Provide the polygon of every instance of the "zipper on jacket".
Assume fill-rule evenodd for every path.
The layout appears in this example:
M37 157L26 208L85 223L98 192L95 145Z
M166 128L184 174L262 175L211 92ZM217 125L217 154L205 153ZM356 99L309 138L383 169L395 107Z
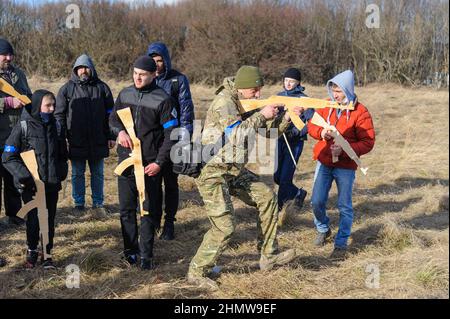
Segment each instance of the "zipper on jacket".
M137 104L135 120L136 132L135 131L137 137L138 134L139 128L139 117L142 106L140 104L143 97L143 93L141 92L139 92L138 98L138 102Z
M44 124L43 124L45 140L45 146L46 150L45 152L46 156L45 167L46 180L48 183L49 179L49 150L50 148L48 146L48 127Z

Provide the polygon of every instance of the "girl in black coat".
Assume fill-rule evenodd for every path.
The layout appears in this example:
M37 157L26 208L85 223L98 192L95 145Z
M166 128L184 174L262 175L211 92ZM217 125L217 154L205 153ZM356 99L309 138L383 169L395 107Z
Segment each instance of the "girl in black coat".
M67 177L67 149L63 133L53 116L55 105L55 96L51 92L44 90L37 90L32 97L32 104L26 106L22 113L20 122L16 124L7 140L2 158L3 165L14 177L14 183L22 194L22 199L26 203L32 200L36 190L35 182L20 156L20 153L30 150L35 151L40 179L45 183L46 203L48 212L49 234L49 244L45 248L49 255L53 247L56 207L58 199L58 193L61 188L61 182ZM27 247L26 268L35 268L38 259L39 223L36 208L27 213ZM54 268L52 259L42 260L44 268L49 269Z

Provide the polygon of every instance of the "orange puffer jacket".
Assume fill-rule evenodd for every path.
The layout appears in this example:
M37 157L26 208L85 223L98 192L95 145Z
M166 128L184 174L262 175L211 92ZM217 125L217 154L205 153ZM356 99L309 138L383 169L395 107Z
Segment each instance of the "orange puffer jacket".
M375 132L371 116L366 107L362 104L358 102L353 111L349 111L343 110L339 120L337 117L337 109L324 108L315 111L331 124L329 125L334 125L340 133L349 143L357 155L360 156L370 152L374 146L375 140ZM319 160L322 164L331 167L350 169L357 170L357 164L343 151L339 157L339 160L335 163L332 162L332 156L330 146L334 143L333 140L326 141L321 139L321 133L323 128L308 122L308 132L310 136L320 141L315 145L313 153L313 160Z

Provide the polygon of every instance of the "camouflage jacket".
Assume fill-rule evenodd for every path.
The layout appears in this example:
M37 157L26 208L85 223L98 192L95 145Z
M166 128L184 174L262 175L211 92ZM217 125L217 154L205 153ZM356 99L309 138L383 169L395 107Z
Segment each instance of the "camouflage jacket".
M290 123L281 116L269 121L259 112L255 112L246 118L241 114L239 110L241 106L239 100L238 92L234 85L234 77L229 77L224 79L223 84L215 91L216 96L208 109L202 134L202 144L210 146L218 141L224 131L229 141L216 154L208 163L207 166L213 166L218 169L225 170L229 174L237 176L248 161L248 152L252 149L257 133L262 133L257 129L268 129L263 132L268 137L270 128L278 128L276 138L286 130Z

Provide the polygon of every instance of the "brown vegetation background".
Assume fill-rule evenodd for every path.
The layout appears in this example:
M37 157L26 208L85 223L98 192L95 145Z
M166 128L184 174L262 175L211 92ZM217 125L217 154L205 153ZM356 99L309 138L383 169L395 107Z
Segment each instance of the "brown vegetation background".
M449 46L449 0L422 1L418 0L313 0L282 1L278 0L240 1L222 0L184 0L172 6L158 6L151 1L142 1L132 5L121 2L71 0L37 6L30 6L9 0L1 0L0 5L0 35L10 40L16 48L18 64L31 74L54 78L66 77L76 57L85 51L92 56L101 74L108 78L123 79L128 76L131 64L138 55L144 54L149 43L162 40L169 46L175 67L188 75L191 81L197 83L218 84L224 76L232 75L243 64L257 65L262 68L268 81L277 82L286 68L292 66L300 67L307 82L315 84L321 84L339 71L349 68L354 68L358 84L365 84L373 82L396 82L416 85L433 82L437 85L448 84ZM80 29L67 29L66 24L66 6L71 3L79 4L81 14ZM380 9L380 29L367 29L365 22L369 14L364 11L369 3L378 4Z

